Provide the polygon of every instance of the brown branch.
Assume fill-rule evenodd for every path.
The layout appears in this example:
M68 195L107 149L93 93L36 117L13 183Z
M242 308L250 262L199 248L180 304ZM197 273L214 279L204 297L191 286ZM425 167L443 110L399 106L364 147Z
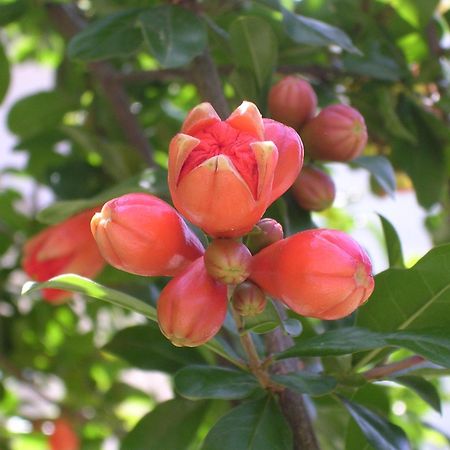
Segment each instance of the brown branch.
M115 78L118 82L125 83L147 83L157 81L171 81L179 79L190 81L190 72L184 69L161 69L159 70L150 70L134 71L123 73L116 73Z
M203 53L195 58L194 59L190 69L193 81L197 87L200 97L205 101L210 102L221 118L224 119L230 114L229 106L224 96L221 82L218 71L212 59L208 49L206 49Z
M119 79L117 77L116 72L110 64L105 62L95 62L87 64L89 69L97 79L105 95L111 106L112 111L128 142L141 156L149 166L154 166L153 154L153 150L138 122L136 117L131 111L130 106L131 102ZM83 29L87 25L75 5L57 4L50 3L45 6L49 16L54 25L65 38L69 39Z
M362 374L366 379L371 380L384 378L403 370L413 367L425 361L424 357L417 355L415 355L400 361L389 364L376 367L367 371Z
M311 419L308 412L302 395L289 389L286 389L278 394L282 411L286 418L292 430L294 439L294 446L293 450L320 450ZM285 350L294 344L291 337L283 334L279 327L276 330L266 336L266 346L269 353L278 353ZM279 362L272 367L275 373L285 374L300 371L302 367L301 362L296 358L291 358ZM286 313L283 307L277 304L276 306L279 313L282 318L286 318Z

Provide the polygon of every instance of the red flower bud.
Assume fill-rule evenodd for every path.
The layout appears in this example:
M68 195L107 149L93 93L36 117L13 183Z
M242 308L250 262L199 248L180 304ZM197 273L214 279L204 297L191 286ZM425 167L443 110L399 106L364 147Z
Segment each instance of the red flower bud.
M330 207L334 201L336 193L335 185L331 177L325 172L313 166L306 166L302 171L295 182L292 187L292 192L299 206L305 210L314 211L321 211Z
M88 277L95 277L104 267L105 263L90 232L89 224L93 214L99 209L92 209L76 215L58 224L45 229L27 241L24 247L22 265L24 270L31 278L40 282L64 273L73 273ZM57 303L61 300L71 296L70 292L53 289L45 289L42 296L48 301Z
M242 316L254 316L263 312L267 302L264 292L256 285L252 282L246 281L235 288L232 298L233 306L238 313Z
M162 291L157 306L158 323L162 332L174 345L192 347L198 346L210 340L220 329L225 319L227 308L227 287L223 284L217 282L208 275L205 268L203 256L202 256L188 266L185 271L170 281Z
M237 284L241 283L247 279L250 273L250 265L252 256L246 245L231 239L216 239L207 247L204 257L205 266L208 274L216 280L225 284Z
M270 119L263 119L264 127L264 134L265 140L274 142L278 150L278 162L275 171L271 197L270 203L275 200L288 190L295 180L302 168L304 155L303 144L297 132L292 128Z
M274 85L270 90L268 100L269 110L272 118L298 130L304 123L314 115L317 105L317 97L311 85L306 81L295 76L287 76Z
M346 105L341 104L339 105L332 105L325 108L302 128L301 135L306 151L313 159L335 161L349 161L359 156L367 143L367 132L365 122L363 116L355 109Z
M48 439L50 450L79 450L80 446L79 439L72 426L67 420L62 418L54 421L54 430Z
M92 219L91 225L92 233L104 258L113 266L124 271L145 276L175 276L204 252L203 246L178 213L169 205L160 199L152 195L141 193L134 193L125 195L107 202L103 207L101 213L97 213Z
M183 124L182 131L171 140L169 152L169 169L168 182L174 205L186 218L209 234L216 237L236 237L247 233L261 217L270 201L273 180L278 154L276 146L271 141L264 141L264 128L262 118L255 105L245 101L226 121L222 121L209 103L202 103L191 111Z
M253 229L249 234L247 238L247 246L253 254L258 252L262 249L282 239L284 234L282 226L278 222L273 219L269 218L263 218L257 223Z
M282 301L290 308L301 315L328 320L338 319L347 316L368 299L374 288L374 282L371 272L371 262L365 251L349 236L342 232L333 230L318 229L301 232L267 247L253 257L250 279L272 296Z

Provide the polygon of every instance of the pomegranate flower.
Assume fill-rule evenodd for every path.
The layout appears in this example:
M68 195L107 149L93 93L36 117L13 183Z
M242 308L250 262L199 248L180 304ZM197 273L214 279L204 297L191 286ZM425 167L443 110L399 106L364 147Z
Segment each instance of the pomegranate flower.
M191 111L184 122L181 132L172 139L169 150L169 169L168 182L174 205L186 218L209 234L216 237L237 237L249 232L263 214L270 202L274 175L278 157L278 150L273 142L264 140L264 126L262 118L256 106L249 102L243 102L241 106L234 111L226 121L222 121L209 103L202 103Z
M89 224L92 216L98 209L92 209L76 215L58 224L45 229L32 238L25 244L22 265L25 272L33 279L39 281L45 281L55 276L69 272L88 277L95 277L104 267L105 263L90 232ZM50 302L58 302L65 298L70 297L70 293L65 291L52 289L43 289L43 298Z

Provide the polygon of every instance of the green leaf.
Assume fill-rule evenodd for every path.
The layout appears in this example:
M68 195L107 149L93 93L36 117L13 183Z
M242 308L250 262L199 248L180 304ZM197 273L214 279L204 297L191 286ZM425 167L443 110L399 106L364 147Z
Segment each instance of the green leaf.
M194 402L178 398L157 405L154 410L144 416L130 432L126 435L121 444L121 450L152 450L187 449L196 436L198 429L202 423L208 408L208 402Z
M4 50L3 46L0 41L0 105L7 93L10 81L10 71L9 62L6 54ZM1 15L1 8L0 10L0 17Z
M343 403L352 417L358 425L370 444L377 450L410 450L410 445L404 431L399 427L386 420L386 419L367 408L357 403L351 402L347 399L340 397Z
M235 61L238 68L249 69L254 73L257 83L260 89L265 87L268 83L277 60L277 44L276 37L270 25L262 18L250 16L239 17L233 21L229 29L230 35L230 43L234 56Z
M205 399L209 398L216 399L243 399L253 393L259 386L255 377L248 373L227 368L219 367L196 365L198 366L188 366L178 371L174 378L175 388L180 395L189 399Z
M25 139L55 128L61 124L64 114L70 110L72 106L70 99L60 92L56 91L40 92L21 99L14 104L10 110L7 118L9 130Z
M278 313L275 308L271 301L269 299L263 312L255 316L251 317L244 317L244 331L246 332L251 331L255 333L263 334L273 330L281 325L281 320Z
M409 388L415 392L427 403L434 409L439 413L441 413L441 402L438 390L436 388L432 383L423 378L419 376L406 375L393 378L391 380Z
M99 299L131 311L137 312L156 322L156 312L155 308L134 297L119 291L106 287L87 278L74 274L64 274L52 278L45 282L26 282L22 289L22 294L30 293L45 288L49 288L66 290L83 294L93 298Z
M58 223L80 212L93 207L102 205L110 199L132 192L140 192L151 193L159 196L163 196L167 195L167 172L161 169L146 169L144 172L112 187L91 198L65 201L58 201L49 206L38 213L37 218L41 223L52 224Z
M169 5L155 7L147 10L139 16L139 21L141 25L147 46L152 54L164 68L171 68L183 66L187 64L196 56L202 53L207 44L207 35L205 25L198 16L182 7Z
M164 372L173 373L188 364L204 361L197 349L187 348L179 348L172 345L162 334L157 326L151 323L147 325L140 325L127 328L121 330L115 334L111 341L106 344L102 349L125 360L133 366L145 370L159 370Z
M375 331L391 331L411 329L442 327L450 327L450 317L448 313L450 305L450 244L435 247L409 269L400 269L394 268L386 270L375 277L375 289L369 301L358 310L356 325Z
M139 9L130 9L113 14L93 22L70 40L68 47L68 54L70 58L88 61L99 60L108 58L128 56L136 51L143 41L142 33L136 25L136 21L138 14L143 10Z
M379 184L382 189L392 197L396 189L396 179L394 170L389 160L383 156L361 156L351 161L353 164L369 171Z
M323 46L336 45L349 52L356 54L361 54L359 50L354 46L351 39L345 32L338 28L321 21L308 17L295 14L283 8L283 22L286 32L294 42L301 44L306 44L314 46Z
M378 213L381 222L386 244L389 262L389 266L391 267L405 268L404 263L402 249L400 240L398 234L393 226L385 217Z
M17 0L0 4L0 26L3 26L16 20L26 12L27 6L27 2L24 0Z
M203 445L202 450L292 450L292 436L288 425L284 417L280 411L275 401L272 397L266 397L261 399L245 403L233 409L219 420L207 435Z
M275 375L271 378L276 382L285 386L292 390L303 394L307 394L313 396L318 396L330 393L337 387L337 380L330 376L301 372L299 373L283 375Z

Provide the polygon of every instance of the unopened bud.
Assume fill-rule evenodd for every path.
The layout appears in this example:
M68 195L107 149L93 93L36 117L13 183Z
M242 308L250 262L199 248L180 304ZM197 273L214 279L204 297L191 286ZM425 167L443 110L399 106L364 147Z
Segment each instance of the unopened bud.
M248 236L247 242L247 246L251 251L254 254L266 247L282 239L284 234L283 229L280 223L273 219L269 218L264 218L259 221L255 226Z
M233 308L242 316L254 316L262 313L265 308L267 301L264 293L258 286L251 282L247 281L237 286L234 291L232 298Z

